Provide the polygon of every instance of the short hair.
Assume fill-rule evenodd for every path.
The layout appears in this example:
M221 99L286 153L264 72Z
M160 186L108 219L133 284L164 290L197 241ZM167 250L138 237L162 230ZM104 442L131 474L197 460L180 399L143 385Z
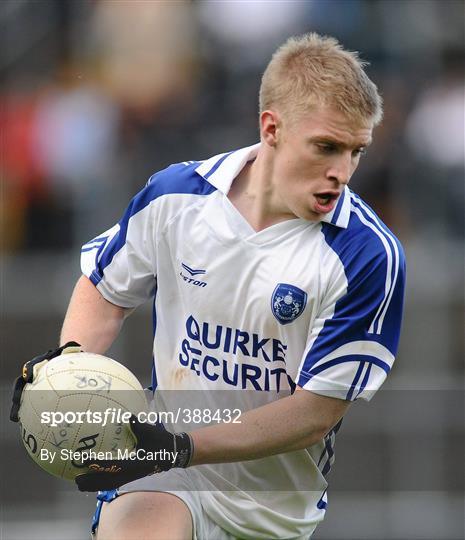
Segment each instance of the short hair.
M320 36L316 32L290 38L275 51L263 75L260 88L259 98L260 114L267 109L277 109L285 119L292 121L322 105L333 107L351 118L362 121L371 120L375 126L380 123L383 114L381 97L376 86L365 73L364 66L368 64L360 60L358 53L345 50L334 37Z

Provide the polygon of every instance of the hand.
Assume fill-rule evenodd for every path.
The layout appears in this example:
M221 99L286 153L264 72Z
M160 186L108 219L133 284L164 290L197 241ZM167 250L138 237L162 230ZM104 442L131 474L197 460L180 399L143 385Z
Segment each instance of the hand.
M89 460L85 463L92 472L80 475L75 478L79 491L97 491L114 489L124 484L155 473L166 471L174 467L184 468L189 465L193 451L193 445L191 437L186 433L171 433L160 423L156 424L140 423L133 414L129 426L137 441L134 459L106 460Z
M22 375L16 379L12 398L12 405L10 413L10 420L17 423L19 420L18 414L21 400L21 396L25 385L32 382L37 371L39 364L45 363L54 358L66 353L77 352L82 352L81 346L77 342L71 341L57 348L35 357L31 360L25 363L22 369Z

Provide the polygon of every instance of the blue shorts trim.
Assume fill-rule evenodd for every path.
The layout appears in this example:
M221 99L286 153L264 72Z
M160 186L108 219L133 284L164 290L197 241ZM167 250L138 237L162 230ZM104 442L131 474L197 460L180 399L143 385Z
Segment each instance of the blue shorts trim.
M103 491L98 492L97 497L97 503L95 512L92 521L91 529L93 535L95 533L99 523L102 507L104 502L110 502L119 496L117 489L113 489L115 490Z

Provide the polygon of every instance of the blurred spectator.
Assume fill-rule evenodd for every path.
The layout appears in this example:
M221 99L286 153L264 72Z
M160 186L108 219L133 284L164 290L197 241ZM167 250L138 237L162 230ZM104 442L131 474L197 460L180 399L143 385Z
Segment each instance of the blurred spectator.
M409 89L399 77L378 74L375 79L382 90L385 111L382 123L375 130L373 143L369 148L359 167L353 180L353 189L372 205L387 224L395 230L404 241L409 223L409 215L408 202L398 194L397 183L404 180L397 175L399 157L405 154L404 142L399 135L404 132L406 117L408 113Z
M98 223L98 215L105 211L108 192L115 188L115 183L111 173L117 150L119 123L119 109L93 81L83 80L78 69L69 66L61 70L60 77L56 84L50 86L38 102L33 135L33 145L34 157L58 203L72 218L66 236L66 244L80 243L92 235ZM50 217L44 217L50 223Z
M36 97L29 92L17 90L15 94L6 94L0 97L0 123L2 131L0 172L2 180L2 195L0 199L1 230L0 235L0 244L2 251L15 251L24 245L27 232L26 227L27 214L28 208L43 196L45 191L45 182L34 158L32 136L35 119L36 103Z
M197 14L200 25L206 31L217 46L208 48L208 54L223 60L232 71L241 71L253 67L263 68L263 64L272 50L290 35L299 33L299 28L304 29L304 19L307 7L304 2L279 0L271 2L252 1L238 2L222 2L206 0L197 4Z
M202 74L198 53L198 31L193 12L194 5L186 0L174 2L134 2L125 0L116 3L103 1L95 4L87 45L89 57L96 59L101 69L101 84L119 105L121 113L121 144L120 161L121 171L129 192L136 193L154 171L180 159L186 159L185 147L190 144L192 157L198 156L194 150L196 141L191 136L198 106L198 90Z
M407 137L412 148L418 157L432 164L447 168L464 168L464 116L465 110L464 106L465 88L463 81L457 80L443 79L436 82L421 94L409 119L407 127Z
M464 190L465 156L464 128L465 110L465 88L463 74L463 55L456 58L454 54L452 63L446 62L446 70L420 94L408 119L406 130L406 137L413 154L409 167L411 177L415 179L415 185L408 183L406 187L419 212L423 212L427 209L428 216L427 229L435 228L440 233L453 238L462 239L464 234L463 224L465 196ZM461 58L460 65L455 63Z
M4 132L2 174L4 182L2 205L4 211L2 227L2 249L9 251L27 248L36 250L45 249L68 249L76 242L85 241L101 224L101 216L108 207L105 203L109 189L116 187L111 172L115 162L119 130L119 109L94 83L82 80L78 70L68 66L60 69L56 79L35 92L22 93L11 92L5 100L0 119Z
M91 35L94 51L101 63L103 79L117 100L127 107L155 113L164 107L165 103L190 99L196 80L196 27L193 21L191 3L186 0L171 2L136 2L125 0L117 2L104 1L96 3Z

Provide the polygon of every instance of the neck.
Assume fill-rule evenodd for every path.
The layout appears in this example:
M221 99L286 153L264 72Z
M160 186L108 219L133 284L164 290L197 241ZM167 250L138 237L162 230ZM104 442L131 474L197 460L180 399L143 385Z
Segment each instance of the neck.
M279 203L273 181L273 169L272 162L266 158L265 154L266 150L262 144L255 160L246 164L238 175L234 180L227 196L236 208L257 232L282 221L295 218L295 216L288 211Z

